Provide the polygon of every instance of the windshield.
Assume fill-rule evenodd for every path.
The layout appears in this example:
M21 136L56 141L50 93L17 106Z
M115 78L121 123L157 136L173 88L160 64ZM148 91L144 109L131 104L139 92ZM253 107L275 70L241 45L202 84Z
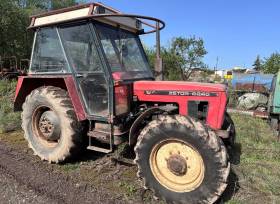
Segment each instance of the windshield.
M146 57L141 43L138 35L134 34L133 33L109 26L100 24L96 24L96 26L101 42L104 51L112 71L114 79L130 79L151 78L153 77Z

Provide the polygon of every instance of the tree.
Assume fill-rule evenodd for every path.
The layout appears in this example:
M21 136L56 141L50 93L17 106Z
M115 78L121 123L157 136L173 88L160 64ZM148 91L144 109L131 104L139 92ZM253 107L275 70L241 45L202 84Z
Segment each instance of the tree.
M51 8L52 10L57 9L58 9L66 7L72 6L77 4L77 1L75 0L51 0Z
M51 9L61 8L74 5L81 1L69 0L61 0L63 1L55 0L0 0L0 57L9 56L15 56L19 58L29 58L30 56L33 36L33 32L30 32L26 30L30 23L29 16L35 14L45 12Z
M202 60L203 58L207 53L207 52L204 46L204 42L202 38L197 38L195 36L188 38L178 37L172 40L171 47L171 51L172 53L177 55L178 57L181 74L181 78L186 81L191 75L194 67L195 68L201 68L205 67L205 65Z
M182 61L179 56L171 52L170 49L163 47L161 49L161 56L163 60L163 76L165 80L182 80L181 75L180 67L180 63L178 62ZM153 71L154 69L156 57L156 52L154 48L143 47L145 48L145 51L149 61L150 67L151 67Z
M257 55L257 57L253 65L253 69L257 71L260 71L262 68L262 60L261 60L259 55Z
M28 44L26 28L29 22L28 15L25 11L17 6L16 2L11 0L5 1L0 1L0 11L1 9L0 17L1 21L0 22L0 56L9 56L13 55L20 56L26 56L26 52L29 51Z
M265 73L276 74L280 69L280 54L277 52L276 52L272 54L271 55L269 58L266 58L264 63L262 67L262 69L264 72Z
M204 43L202 39L194 37L188 38L179 37L173 39L170 46L166 48L167 47L161 47L161 56L163 60L163 71L164 79L169 80L187 80L190 76L192 74L193 68L204 68L206 67L202 60L202 59L207 52L204 47ZM155 49L152 49L145 47L145 50L152 68L154 67L155 60L156 56Z

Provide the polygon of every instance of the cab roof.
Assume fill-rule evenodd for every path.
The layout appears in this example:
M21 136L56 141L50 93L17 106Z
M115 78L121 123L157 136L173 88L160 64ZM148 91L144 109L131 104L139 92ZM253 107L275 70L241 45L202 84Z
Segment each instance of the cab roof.
M112 8L101 3L89 3L87 4L83 4L61 9L56 10L36 15L31 16L31 21L29 29L34 29L42 27L46 27L55 25L69 22L73 22L91 18L96 20L113 26L120 27L127 30L138 33L145 33L143 29L143 24L153 29L152 31L146 32L147 33L155 32L157 28L162 29L165 27L164 22L158 19L150 17L137 15L124 14L118 10ZM142 21L144 19L151 21L159 22L161 25L158 27L149 23Z

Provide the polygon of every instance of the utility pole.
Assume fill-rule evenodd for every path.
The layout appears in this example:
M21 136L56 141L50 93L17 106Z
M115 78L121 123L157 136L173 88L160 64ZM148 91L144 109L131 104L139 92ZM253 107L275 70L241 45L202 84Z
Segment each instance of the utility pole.
M217 70L219 59L218 55L216 59L216 64L214 68L214 73L215 75Z

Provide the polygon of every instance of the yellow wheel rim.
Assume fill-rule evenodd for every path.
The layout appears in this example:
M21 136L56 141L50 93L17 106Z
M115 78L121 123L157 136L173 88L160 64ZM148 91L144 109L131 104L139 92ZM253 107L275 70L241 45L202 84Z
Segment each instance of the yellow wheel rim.
M187 143L180 140L174 139L170 139L162 142L156 145L152 150L149 161L152 172L154 176L161 185L172 191L179 192L188 192L193 190L200 186L204 178L205 166L202 158L199 152L192 146Z

